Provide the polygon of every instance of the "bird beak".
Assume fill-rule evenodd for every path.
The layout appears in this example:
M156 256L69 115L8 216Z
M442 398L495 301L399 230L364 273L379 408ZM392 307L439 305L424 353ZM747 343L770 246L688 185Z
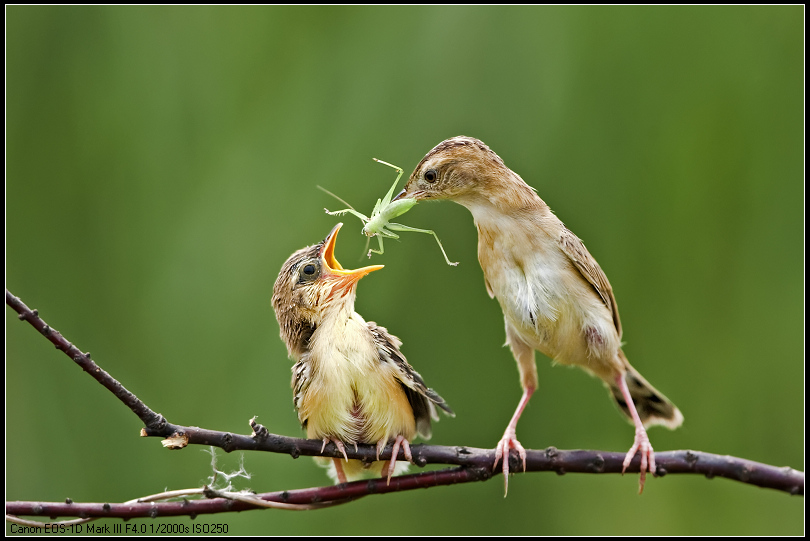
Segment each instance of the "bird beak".
M418 189L409 191L410 182L405 185L405 187L391 202L406 199L413 199L417 201L420 201L428 198L425 191Z
M339 282L345 285L350 285L354 284L369 273L383 268L383 265L373 265L354 270L348 270L344 269L334 256L337 234L344 223L338 223L324 240L320 255L323 263L328 270L328 274Z
M393 198L392 202L395 201L399 200L401 198L405 195L406 195L407 189L403 189L397 196Z

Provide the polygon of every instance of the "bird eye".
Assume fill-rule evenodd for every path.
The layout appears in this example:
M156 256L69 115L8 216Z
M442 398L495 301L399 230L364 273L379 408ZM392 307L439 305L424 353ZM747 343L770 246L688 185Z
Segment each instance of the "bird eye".
M434 183L437 180L438 176L437 171L433 169L429 169L431 170L426 171L424 175L425 180L430 183Z
M308 281L313 279L317 276L318 272L318 264L315 262L308 262L300 267L299 273L300 277L303 281Z

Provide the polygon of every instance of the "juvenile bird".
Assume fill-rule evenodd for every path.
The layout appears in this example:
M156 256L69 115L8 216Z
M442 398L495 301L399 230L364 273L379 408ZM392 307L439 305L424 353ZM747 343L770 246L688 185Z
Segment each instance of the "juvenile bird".
M437 406L452 416L453 412L439 395L429 388L400 352L401 341L375 322L366 322L354 309L357 282L366 274L381 269L382 265L367 266L356 270L345 270L334 257L337 233L343 224L339 222L322 242L296 251L283 265L274 286L272 302L279 325L281 337L294 361L292 383L295 410L308 438L323 440L324 446L331 440L346 458L345 444L377 443L377 457L388 442L393 440L392 460L368 465L359 460L321 459L320 463L329 467L330 475L341 483L373 475L391 477L407 468L407 463L397 468L396 457L401 447L408 460L412 461L409 442L418 434L427 439L431 434L431 418L438 421Z
M460 136L443 141L431 150L418 164L398 198L414 198L418 200L451 200L466 207L472 213L478 232L478 256L489 295L498 299L505 318L506 340L518 364L523 396L497 447L495 468L501 458L505 485L508 489L509 449L516 449L525 465L526 453L516 437L516 424L538 384L534 353L537 349L558 363L578 366L602 379L621 410L635 425L635 439L623 463L623 472L638 451L641 455L640 493L643 489L647 470L655 473L655 456L644 426L660 424L673 430L683 422L683 415L669 400L654 388L630 365L621 348L622 330L615 298L607 277L581 241L551 211L546 203L481 140Z

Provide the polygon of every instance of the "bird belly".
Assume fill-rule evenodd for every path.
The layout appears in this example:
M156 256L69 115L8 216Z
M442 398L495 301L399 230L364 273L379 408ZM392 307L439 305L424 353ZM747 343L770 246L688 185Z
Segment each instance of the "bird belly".
M499 301L507 323L524 342L559 363L578 365L599 375L612 374L618 362L617 353L620 343L611 314L593 289L572 265L569 259L559 250L528 249L526 241L515 250L494 243L492 248L507 257L482 257L479 245L479 257L492 293Z
M350 321L342 332L332 331L329 335L332 339L329 343L312 351L313 367L310 384L302 397L299 408L299 418L306 423L308 438L335 438L348 443L376 443L380 440L401 435L410 440L415 436L416 431L413 411L399 381L388 366L380 362L376 346L364 322Z

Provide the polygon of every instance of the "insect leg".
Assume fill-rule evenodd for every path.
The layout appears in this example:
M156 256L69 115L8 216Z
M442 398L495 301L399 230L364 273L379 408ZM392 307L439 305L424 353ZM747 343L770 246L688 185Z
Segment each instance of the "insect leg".
M366 216L353 209L345 209L337 211L329 211L328 209L324 209L327 214L334 216L339 216L344 214L349 213L357 217L365 223L368 219Z
M388 227L393 230L406 232L419 232L433 235L437 242L443 254L448 265L454 266L458 265L458 262L451 262L447 256L445 251L438 237L434 231L415 228L395 223L389 223Z
M384 253L383 242L383 237L398 239L399 236L386 229L384 226L381 230L374 235L378 238L380 250L379 251L371 249L368 253L368 257L370 258L372 252L382 255Z

